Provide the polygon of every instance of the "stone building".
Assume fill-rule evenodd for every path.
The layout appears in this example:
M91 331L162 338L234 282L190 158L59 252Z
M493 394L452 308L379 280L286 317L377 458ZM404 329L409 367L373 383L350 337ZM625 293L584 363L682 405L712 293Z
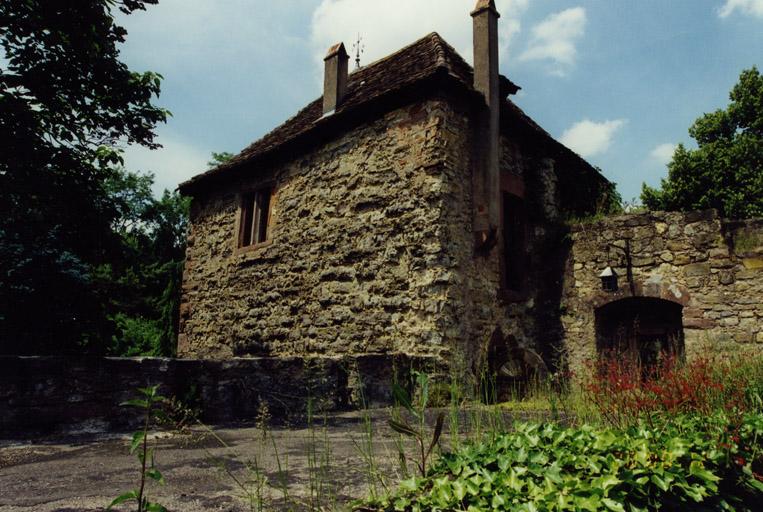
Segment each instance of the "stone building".
M193 198L183 290L178 352L181 356L211 358L246 356L401 354L447 357L458 355L470 363L484 357L491 334L498 328L519 345L533 347L547 315L546 301L560 301L562 263L554 250L565 218L589 215L606 202L613 187L599 172L544 131L507 98L520 88L498 72L497 13L492 1L480 0L473 13L475 68L468 65L438 34L432 33L393 54L348 74L348 56L342 44L332 46L325 59L324 95L228 162L181 185L180 190Z
M497 12L492 1L479 0L473 13L474 69L435 32L384 58L348 74L348 56L342 43L331 47L326 57L323 95L225 164L182 183L180 190L193 198L182 298L178 354L193 358L390 355L425 356L475 367L486 362L492 370L504 368L528 347L552 364L565 354L573 366L603 347L622 343L623 326L639 324L663 337L691 346L699 329L743 343L761 341L761 275L729 248L724 234L733 228L712 215L655 214L617 218L588 225L570 222L606 210L614 188L598 171L543 130L507 98L520 88L498 72ZM646 333L629 335L649 345Z

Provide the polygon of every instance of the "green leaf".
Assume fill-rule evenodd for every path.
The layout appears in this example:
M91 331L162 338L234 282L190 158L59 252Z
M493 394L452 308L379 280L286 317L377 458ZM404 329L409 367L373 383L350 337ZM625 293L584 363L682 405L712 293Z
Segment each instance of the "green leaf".
M138 499L138 492L134 490L123 494L116 498L107 506L107 510L108 510L119 504L129 501Z
M154 480L160 484L163 485L165 484L165 481L160 471L154 468L153 468L146 470L146 476Z
M650 477L650 479L657 487L663 491L668 491L669 487L667 483L658 475L655 474Z
M598 487L605 491L605 494L611 488L622 482L615 474L610 474L598 478L594 480L594 486Z
M143 388L138 388L137 391L142 394L148 398L152 398L156 396L158 391L158 385L154 385L156 386L151 386Z
M147 503L145 508L146 512L168 512L166 508L163 506L157 503L153 503L149 502L150 503Z
M454 480L452 483L453 492L455 497L458 501L462 501L466 494L466 488L464 484L461 480Z
M577 496L573 497L573 501L575 508L579 510L583 510L591 512L595 512L599 510L600 502L599 496L595 495L589 496Z
M149 403L147 400L137 399L130 399L119 404L122 406L131 406L146 409L149 407Z
M602 498L601 501L608 509L614 512L625 512L625 509L622 504L613 500L609 498Z
M692 475L700 478L708 482L717 482L721 480L720 478L704 468L703 464L699 461L695 461L690 462L689 473Z
M392 383L392 391L393 397L395 401L413 414L418 415L414 409L408 392L397 383Z
M408 425L407 424L390 419L388 423L392 429L399 433L412 437L419 438L420 436L419 432L418 432Z
M418 485L418 481L416 477L411 478L407 479L400 482L400 487L405 491L411 492L415 491Z
M445 414L441 412L436 419L436 423L432 439L427 451L427 456L430 454L437 443L441 435L445 418Z
M133 435L130 447L129 453L132 454L139 448L144 439L146 435L145 431L136 431Z
M491 507L494 509L499 509L506 505L507 501L506 500L502 495L498 494L494 494L491 500Z

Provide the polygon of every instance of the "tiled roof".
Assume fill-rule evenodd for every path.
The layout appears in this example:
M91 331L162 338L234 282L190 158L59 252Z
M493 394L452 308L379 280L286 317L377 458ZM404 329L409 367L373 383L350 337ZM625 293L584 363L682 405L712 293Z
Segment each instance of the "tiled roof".
M208 178L270 153L286 144L321 128L323 122L332 117L339 117L384 96L392 94L443 72L469 90L473 90L473 72L471 66L447 43L434 32L386 57L354 71L349 75L346 94L334 114L328 118L323 117L322 98L316 99L292 117L260 139L251 144L226 163L199 175L181 184L180 189L187 189ZM562 147L510 101L506 100L506 106L510 117L526 124L524 128L537 133L543 138ZM514 93L520 88L501 75L501 98Z

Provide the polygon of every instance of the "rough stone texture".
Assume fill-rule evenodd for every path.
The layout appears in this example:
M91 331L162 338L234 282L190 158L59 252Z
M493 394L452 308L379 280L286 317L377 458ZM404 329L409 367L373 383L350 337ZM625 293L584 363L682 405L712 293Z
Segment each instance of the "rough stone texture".
M763 268L756 268L754 263L763 253L763 220L738 221L734 222L721 220L714 210L700 212L678 213L655 212L618 216L601 221L574 226L571 233L572 245L566 267L562 322L564 326L564 336L560 343L566 347L572 367L577 367L596 353L595 312L598 307L627 297L652 297L681 304L686 354L690 356L696 353L749 351L763 353L763 327ZM619 276L619 291L603 292L599 274L610 265ZM628 279L626 240L630 245L630 255L632 280Z
M473 187L478 116L467 104L442 96L388 113L300 157L260 170L248 181L213 190L194 201L183 289L179 351L185 357L226 358L235 355L280 356L322 354L404 353L458 361L470 370L482 361L492 332L499 326L503 333L512 335L520 345L538 348L552 358L552 340L562 335L558 315L564 256L560 243L563 237L562 214L592 202L587 196L563 200L558 192L560 180L575 181L575 169L556 169L554 161L508 133L501 136L501 180L505 189L524 194L527 208L527 282L523 293L505 294L501 289L501 242L487 255L474 254ZM238 190L266 182L275 182L278 196L272 244L240 255L235 249Z
M447 295L448 271L443 263L442 230L439 220L443 210L443 179L439 171L440 159L434 141L442 135L442 102L432 101L393 111L307 154L269 169L260 169L250 183L237 183L194 202L184 279L179 352L186 357L226 358L235 355L345 354L376 353L438 354L444 349L437 321ZM277 193L272 245L239 255L234 248L237 211L236 194L243 185L253 185L260 181L275 181Z
M401 356L366 356L335 358L322 357L306 358L293 357L232 359L227 361L147 358L77 358L0 356L0 438L58 431L100 432L120 429L133 425L140 415L133 409L119 406L125 400L135 397L137 388L160 384L162 395L179 397L201 411L201 419L209 423L218 423L255 418L261 404L266 402L275 422L298 421L305 415L309 399L314 411L335 411L364 406L388 405L392 402L391 387L393 381L405 383L411 370L417 369L434 374L442 371L442 366L432 359Z

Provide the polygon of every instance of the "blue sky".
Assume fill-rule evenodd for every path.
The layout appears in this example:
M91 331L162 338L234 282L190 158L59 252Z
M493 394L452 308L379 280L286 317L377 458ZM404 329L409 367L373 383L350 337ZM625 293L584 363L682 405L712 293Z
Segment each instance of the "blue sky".
M743 69L763 63L763 0L499 0L502 72L523 88L513 100L548 131L604 171L627 200L638 196L643 181L656 186L664 175L672 149L679 142L692 144L686 129L700 114L727 106L728 93ZM371 63L435 29L471 62L471 11L475 0L171 0L160 0L160 4L140 13L118 17L129 33L121 55L133 70L155 70L165 77L158 103L173 112L173 118L158 130L163 150L126 149L126 164L131 170L154 171L158 190L171 187L205 169L210 151L238 151L298 111L321 93L322 56L331 43L342 40L349 49L358 31L364 39L363 63Z

